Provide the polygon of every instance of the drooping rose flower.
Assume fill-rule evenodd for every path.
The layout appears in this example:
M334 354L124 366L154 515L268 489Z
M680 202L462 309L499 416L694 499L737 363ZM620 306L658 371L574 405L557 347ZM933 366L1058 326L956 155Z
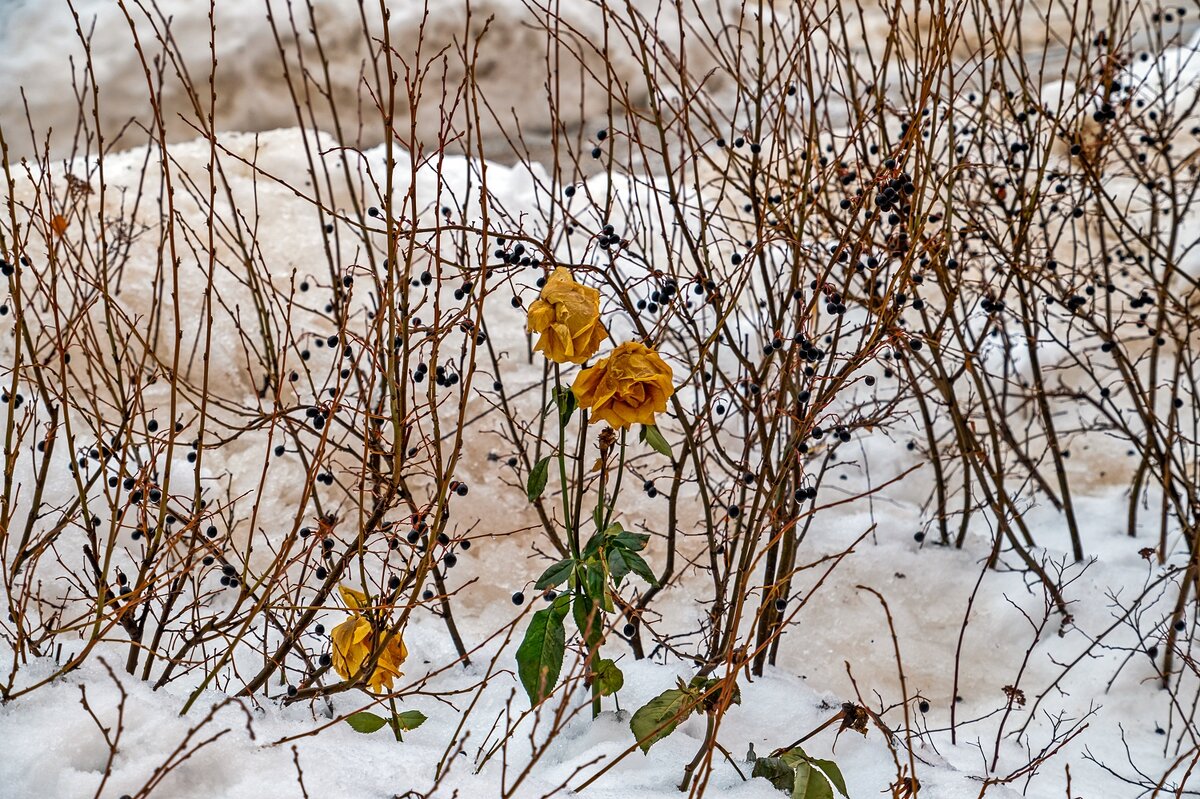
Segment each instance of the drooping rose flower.
M608 334L599 317L599 291L576 282L567 268L558 266L547 280L538 299L530 307L527 319L527 330L541 335L534 348L556 363L583 363L596 353Z
M637 342L626 342L617 347L610 355L578 374L572 388L579 406L591 409L591 422L606 422L616 428L627 428L635 423L654 425L655 415L667 410L667 401L674 392L671 367L651 348Z
M360 612L367 604L366 595L353 589L338 586L343 600L352 612L350 617L331 631L332 646L332 666L343 679L349 679L355 676L366 679L369 689L377 693L391 691L394 679L402 676L400 669L408 654L401 635L397 633L392 635L379 654L374 668L367 674L358 674L385 636L376 631L371 621Z

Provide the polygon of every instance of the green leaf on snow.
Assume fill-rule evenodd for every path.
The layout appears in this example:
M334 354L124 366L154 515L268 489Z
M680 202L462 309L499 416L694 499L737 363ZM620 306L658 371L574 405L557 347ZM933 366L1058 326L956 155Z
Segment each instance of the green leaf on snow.
M646 754L653 744L671 734L677 727L694 709L694 699L688 691L681 689L669 689L653 699L633 714L630 726L640 748Z
M561 670L565 651L565 631L563 620L569 608L570 596L565 594L555 598L551 607L535 612L516 655L519 677L533 706L539 704L552 692Z

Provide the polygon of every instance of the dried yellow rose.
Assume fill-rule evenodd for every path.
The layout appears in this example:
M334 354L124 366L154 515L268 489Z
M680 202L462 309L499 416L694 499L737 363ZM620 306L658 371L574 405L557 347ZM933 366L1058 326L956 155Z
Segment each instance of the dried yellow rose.
M671 367L652 349L638 342L627 342L619 346L608 356L578 374L572 388L579 406L591 409L591 422L606 422L616 428L627 428L635 423L654 425L655 414L666 411L668 398L674 393Z
M583 363L596 353L608 334L599 317L599 290L576 283L568 269L558 266L547 280L538 299L530 307L527 319L527 330L541 335L534 349L543 352L547 358L558 363Z
M339 585L340 593L348 608L353 611L350 617L332 630L332 666L343 679L349 679L357 675L369 660L383 636L377 634L370 620L360 613L367 603L366 594ZM399 666L406 660L408 654L400 633L393 634L380 652L374 668L366 676L369 689L375 692L391 691L394 679L403 676Z

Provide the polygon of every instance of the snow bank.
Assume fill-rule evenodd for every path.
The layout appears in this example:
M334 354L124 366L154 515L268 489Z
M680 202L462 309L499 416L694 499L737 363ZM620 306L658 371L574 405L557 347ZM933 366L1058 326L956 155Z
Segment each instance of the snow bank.
M515 0L450 0L434 3L427 15L424 0L391 3L387 35L396 53L396 69L423 70L426 99L415 114L417 141L432 147L440 141L444 115L449 115L458 131L465 131L463 98L454 96L465 77L463 53L470 49L477 88L488 104L479 131L497 153L507 153L504 133L514 131L516 119L533 146L550 141L549 91L555 93L560 121L567 128L602 126L607 108L607 81L631 87L634 104L645 99L638 89L641 72L627 41L618 40L605 50L605 13L625 13L583 2L555 4L561 31L575 44L574 53L548 54L545 27L553 23L539 5ZM149 128L147 83L138 46L147 59L166 56L169 64L159 93L171 141L191 139L196 130L181 118L196 118L179 72L191 76L207 112L207 81L211 69L209 3L186 0L160 0L145 14L132 2L129 17L111 0L82 0L76 3L77 20L68 3L17 0L0 5L0 81L11 88L0 96L0 122L13 157L34 152L25 118L27 105L40 148L45 130L52 129L51 150L58 156L69 155L78 116L72 85L86 85L87 59L82 41L89 40L99 99L100 126L111 138L131 119ZM298 76L304 68L329 79L328 96L313 102L315 119L302 122L334 131L333 107L339 110L347 144L371 147L383 138L374 126L357 133L360 102L375 112L364 86L374 84L368 36L381 41L384 31L377 4L341 0L216 2L216 129L260 132L299 124L289 86L303 92ZM631 5L667 44L680 41L680 15L655 0L638 0ZM685 23L714 15L720 0L691 0L680 9ZM395 129L407 131L413 111L403 95L399 101ZM180 47L166 53L157 36L167 29ZM703 73L712 63L697 47L692 68ZM402 76L417 91L412 71ZM84 111L90 123L93 114L89 100ZM136 143L140 135L134 131L126 141ZM441 102L443 84L451 95Z
M877 524L877 528L810 598L802 625L784 635L779 666L763 679L743 682L743 705L730 712L719 739L739 758L751 743L760 754L819 725L841 701L856 698L851 673L871 705L877 692L890 704L900 696L897 669L882 608L857 586L873 586L887 598L894 616L910 696L929 701L927 713L914 712L916 728L936 730L918 748L918 775L933 797L974 793L981 762L977 745L990 739L1006 685L1025 685L1030 703L1112 618L1117 604L1161 572L1137 555L1144 543L1119 527L1126 498L1103 482L1077 502L1099 561L1087 568L1071 566L1068 598L1081 600L1070 630L1044 629L1023 665L1044 600L1017 575L988 571L964 636L961 670L953 670L964 610L980 578L989 530L973 530L981 546L961 551L924 548L911 534L922 526L928 474L921 473L856 505L825 511L805 542L811 556L839 551ZM385 735L361 736L342 726L307 737L333 714L354 711L362 697L341 695L329 705L283 707L268 699L226 708L192 742L229 730L178 767L155 794L169 797L299 795L296 784L293 742L310 796L383 796L428 788L445 750L464 745L441 789L467 795L494 795L504 776L496 758L475 771L490 725L519 687L510 671L489 676L464 738L457 735L458 720L483 673L475 666L432 676L429 691L461 691L450 705L420 696L409 701L431 719L398 746ZM81 688L105 725L117 720L118 691L94 659L64 680L0 709L0 780L12 798L91 794L104 771L107 748L80 703ZM1075 791L1114 791L1111 776L1080 758L1085 750L1110 763L1123 763L1124 750L1112 730L1121 721L1140 765L1162 763L1155 708L1168 709L1152 683L1153 660L1139 656L1118 670L1124 651L1094 652L1039 704L1027 740L1002 744L999 763L1016 767L1051 736L1054 715L1079 720L1103 706L1057 762L1071 762ZM306 180L305 138L295 130L221 138L234 201L269 209L255 227L257 251L276 292L292 297L328 238L311 204L294 191ZM118 794L141 786L220 693L210 690L189 717L176 717L191 685L186 679L158 691L122 677L129 698L123 719L124 735L106 791ZM463 636L476 643L520 613L506 600L510 592L526 589L543 567L520 540L481 538L453 576ZM221 480L226 494L258 509L260 519L290 518L299 502L305 469L287 458L270 458L271 432L251 429L206 453L208 475ZM596 723L576 717L518 794L536 797L588 774L595 757L614 757L633 743L624 719L610 707ZM520 528L535 522L521 491L487 455L502 442L484 425L471 436L463 471L474 491L455 511L457 517L485 522L481 534ZM649 753L628 759L587 790L587 796L674 796L680 768L693 754L704 731L694 720ZM236 343L234 306L245 289L231 268L214 275L227 303L216 314L210 379L230 405L248 412L259 404L255 368ZM874 728L864 740L852 733L819 738L810 748L837 757L855 797L876 794L895 774L883 737ZM544 172L488 165L494 225L528 223L548 198ZM471 219L481 208L467 188L480 165L454 158L418 171L416 202L433 218L451 200ZM513 395L541 382L541 369L523 357L523 312L496 301L487 312L497 348L508 353L503 379ZM150 311L147 292L158 267L158 239L148 234L131 245L118 306L131 335ZM863 440L863 461L876 470L869 477L853 462L841 467L845 492L862 490L921 461L904 447L902 425L891 440L878 435ZM605 647L627 672L622 708L636 707L688 673L686 664L655 659L635 663L618 639ZM439 619L418 611L405 635L411 650L407 680L420 681L455 658ZM139 179L145 151L132 151L105 162L114 212ZM703 613L688 597L702 594L703 575L690 575L661 602L666 622L695 622ZM736 798L776 796L764 781L741 782L731 764L718 763L712 788ZM1051 544L1049 559L1066 559L1063 521L1052 509L1030 505L1028 519ZM202 174L210 148L199 142L172 148L178 173ZM184 309L196 308L205 286L200 270L184 270L178 285ZM327 336L320 315L305 315L299 303L291 320L297 335ZM364 152L356 181L379 180L383 152ZM629 508L631 519L661 529L661 511L648 501ZM949 708L957 703L959 721L973 720L956 747L948 743ZM1155 632L1135 624L1112 640L1137 648ZM1101 449L1071 461L1082 471L1101 469L1110 455ZM203 227L207 212L180 198L181 221ZM1061 796L1060 778L1052 773L1039 778L1037 796ZM278 532L243 528L230 542L273 539ZM169 396L162 390L144 396L152 415L166 410ZM191 310L181 318L186 342L196 341L199 319ZM22 668L22 683L51 672L49 661ZM154 231L162 222L148 206L132 221ZM407 195L409 163L401 156L396 196ZM201 363L184 352L185 375L198 380ZM518 763L528 745L517 735L510 755ZM813 574L796 584L798 597L817 585ZM995 797L1020 796L1016 788L999 786L988 793ZM30 480L32 460L22 457L17 478ZM344 205L355 186L341 185L333 202ZM113 644L104 654L116 667L124 650ZM218 255L234 264L236 253L223 246ZM355 291L351 297L366 310L369 298ZM216 412L210 429L219 435L222 413ZM1097 688L1119 670L1111 691ZM7 334L0 359L12 358ZM330 610L323 620L335 624L342 615ZM626 186L630 202L638 202L638 189ZM63 472L62 497L73 488ZM494 563L506 564L496 580Z

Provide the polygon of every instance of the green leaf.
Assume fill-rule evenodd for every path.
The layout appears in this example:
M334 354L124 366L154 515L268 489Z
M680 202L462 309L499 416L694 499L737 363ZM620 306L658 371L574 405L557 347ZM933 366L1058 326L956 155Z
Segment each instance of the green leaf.
M647 425L642 427L642 439L653 449L671 459L673 459L673 454L669 444L659 431L656 425Z
M820 770L838 791L841 795L848 798L847 790L843 775L838 767L833 761L811 758L810 762Z
M550 460L549 455L537 461L529 475L526 488L528 497L531 502L536 500L543 492L546 486L548 478L548 468Z
M585 594L579 594L574 597L572 609L574 619L579 632L583 636L588 647L593 650L600 645L602 637L601 631L602 623L598 614L594 612L597 603Z
M605 535L601 532L597 532L590 537L583 550L580 556L586 559L594 555L605 541Z
M612 538L610 544L613 546L632 551L641 551L648 543L650 536L647 534L641 534L624 531L622 531Z
M802 748L798 746L785 751L781 754L780 759L789 767L794 769L798 764L808 761L809 758Z
M795 779L791 794L791 799L833 799L833 792L829 782L824 775L807 762L802 762L795 768Z
M606 591L605 576L605 571L603 567L597 564L588 564L585 570L585 582L584 587L587 594L594 602L598 603L602 602Z
M598 689L601 696L610 696L620 690L623 686L623 674L612 659L602 659L596 664L595 673L595 678Z
M623 556L632 572L636 574L652 586L658 585L656 578L648 565L642 557L634 552L626 551Z
M569 608L570 595L565 594L556 598L550 607L534 614L521 645L517 651L518 674L533 706L539 704L552 692L561 670L565 651L565 631L563 620Z
M567 580L575 564L574 558L565 558L546 569L535 584L535 589L540 591L559 585Z
M375 732L387 725L387 720L382 717L372 713L366 712L359 712L349 716L345 719L349 726L357 732L364 734L369 734Z
M415 710L408 710L395 715L394 718L395 724L403 731L411 731L421 726L428 719L422 712Z
M555 397L559 412L560 424L565 425L577 408L577 400L572 389L563 385L558 391Z
M780 757L760 758L755 761L752 776L766 778L777 788L785 792L793 799L833 799L833 787L844 796L848 796L842 774L833 761L811 758L798 746L784 752Z
M720 701L721 693L719 686L725 680L721 678L710 678L694 677L689 683L689 687L698 696L703 696L702 703L706 710L715 710ZM741 701L740 687L734 682L732 695L729 703L740 705Z
M754 760L752 772L752 777L761 777L767 779L776 788L785 792L790 792L795 785L795 769L777 757L760 757Z
M693 710L692 697L685 689L669 689L653 699L634 713L630 723L631 730L643 752L647 753L653 744L671 734L677 727Z
M630 567L626 559L627 555L623 554L621 549L614 548L609 551L607 555L607 560L609 571L615 585L619 588L621 583L624 578L630 571Z

